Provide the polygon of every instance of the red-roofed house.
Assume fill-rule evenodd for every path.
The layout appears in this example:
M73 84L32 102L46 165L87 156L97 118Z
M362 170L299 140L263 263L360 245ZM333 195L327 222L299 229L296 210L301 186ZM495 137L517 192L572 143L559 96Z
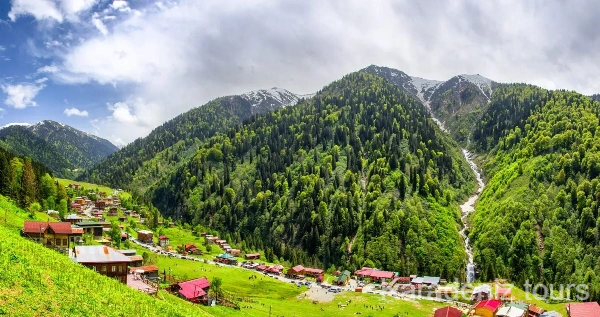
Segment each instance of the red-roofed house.
M497 300L506 301L512 301L512 292L510 288L505 288L497 287L496 290L496 298Z
M25 221L22 233L23 236L28 237L38 242L43 242L48 247L58 249L66 250L69 248L69 244L73 239L75 237L82 237L82 231L73 231L69 222L47 222Z
M303 275L304 273L304 268L302 265L298 265L291 268L286 272L286 276L293 277L295 277L299 275Z
M394 272L382 271L373 270L370 276L370 278L372 281L376 281L383 282L387 280L391 280L394 276Z
M370 277L370 276L373 271L373 269L372 268L364 267L362 269L355 271L355 276L361 280Z
M164 247L170 244L168 243L170 242L168 237L166 236L161 236L163 235L159 236L159 245L162 247Z
M171 291L177 292L179 296L193 302L197 303L201 302L205 303L207 300L207 294L210 287L210 283L206 277L196 279L176 284L171 286Z
M498 300L486 300L479 302L475 307L475 314L484 317L494 317L496 312L497 312L502 303Z
M312 277L316 277L323 274L325 272L321 269L309 268L304 268L304 275L310 276Z
M435 311L434 316L435 317L462 317L462 311L450 306L446 306L448 307L441 308Z
M600 316L600 305L596 302L587 302L583 303L574 303L566 305L567 311L567 315L570 317L596 317Z

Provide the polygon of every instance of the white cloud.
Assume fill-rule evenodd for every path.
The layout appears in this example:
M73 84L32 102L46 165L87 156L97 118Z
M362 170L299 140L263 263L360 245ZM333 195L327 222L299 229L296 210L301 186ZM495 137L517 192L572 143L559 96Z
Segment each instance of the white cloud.
M98 1L95 0L60 0L61 4L61 8L63 12L67 15L72 16L89 9Z
M13 107L17 109L23 109L30 106L37 107L37 103L33 100L39 92L41 90L46 86L42 85L36 85L28 83L21 83L23 84L11 85L3 85L2 89L7 96L4 102L7 105Z
M116 18L117 17L113 15L110 15L102 17L102 20L108 21L111 20L115 20Z
M61 54L60 73L52 78L75 84L91 82L126 87L129 99L141 98L147 108L138 110L130 101L122 102L128 107L115 107L110 122L99 126L106 137L114 134L127 142L144 135L152 128L182 112L201 105L214 97L274 86L283 87L298 93L311 93L347 73L375 64L398 68L412 75L433 79L444 80L461 73L478 73L500 82L528 82L553 87L579 90L585 93L600 92L600 34L595 26L600 7L591 5L570 5L566 2L543 6L515 0L511 2L477 2L461 0L435 3L423 2L377 2L373 4L355 0L341 2L329 1L292 1L261 0L251 1L182 0L164 5L149 2L138 14L119 15L118 10L130 7L127 2L116 0L107 5L102 15L115 13L118 19L110 22L110 31L105 36L95 32ZM561 39L569 38L567 45Z
M98 1L96 0L12 0L12 4L10 12L8 14L9 18L14 22L19 16L32 15L37 20L54 20L60 23L62 23L66 17L67 20L77 20L79 14L88 10Z
M110 118L114 120L119 123L130 124L135 124L139 123L139 119L136 115L132 113L132 110L129 105L123 102L119 102L112 104L107 104L108 109L113 112Z
M64 44L62 42L55 40L51 40L53 41L47 41L43 44L47 47L45 48L49 48L61 46Z
M3 51L7 50L6 49L5 47L0 45L0 52Z
M115 10L118 10L123 12L128 11L130 11L130 9L127 1L120 0L116 0L109 6Z
M101 34L105 36L108 35L108 30L106 26L99 17L97 13L94 13L93 17L92 15L92 23Z
M82 111L78 109L73 107L74 108L66 108L63 112L64 114L68 116L68 117L73 116L87 117L88 116L88 112L89 111L85 110Z
M36 80L35 79L35 83L40 84L42 84L46 82L47 80L48 82L48 78L44 77Z
M41 67L37 69L37 73L56 73L60 71L60 70L56 65L52 64L53 65L48 65Z

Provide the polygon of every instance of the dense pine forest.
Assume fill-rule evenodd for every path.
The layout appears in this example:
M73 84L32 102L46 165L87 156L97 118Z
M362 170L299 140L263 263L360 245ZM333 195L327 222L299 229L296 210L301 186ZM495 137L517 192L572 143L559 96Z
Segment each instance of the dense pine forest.
M0 148L0 194L9 198L17 205L33 212L51 209L58 210L64 215L67 211L67 194L64 187L59 185L53 179L48 168L41 164L26 157L19 157Z
M503 85L495 90L491 105L474 131L473 146L484 155L484 170L489 182L478 203L476 212L472 218L473 228L471 235L475 248L475 261L480 267L480 280L487 281L499 277L509 278L516 283L522 284L526 281L560 284L586 283L590 286L593 299L600 300L600 216L598 212L600 200L600 131L598 127L600 119L600 103L577 93L565 91L550 91L527 85Z
M464 274L465 250L459 235L459 217L458 204L474 190L474 177L456 144L435 125L424 108L415 100L381 78L364 73L353 73L331 84L313 98L294 106L250 118L241 126L209 139L189 162L151 189L148 196L165 216L209 227L252 249L265 250L267 259L281 258L297 264L352 267L373 266L405 273L435 274L452 278Z

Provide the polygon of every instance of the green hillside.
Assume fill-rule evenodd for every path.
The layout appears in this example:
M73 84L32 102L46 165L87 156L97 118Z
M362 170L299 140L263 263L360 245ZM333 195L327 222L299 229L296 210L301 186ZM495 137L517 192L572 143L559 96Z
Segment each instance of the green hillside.
M98 274L47 248L23 238L18 233L27 214L7 201L5 197L0 196L0 249L0 271L2 275L0 282L0 315L15 316L126 316L133 313L137 316L209 316L209 314L195 306L161 291L156 298L130 288L113 279ZM3 221L6 214L8 221Z
M405 273L439 274L451 278L463 273L465 254L463 244L458 233L459 221L458 203L474 190L473 174L453 141L439 129L419 103L382 79L365 73L353 73L327 86L316 96L293 107L289 107L254 118L244 125L208 140L195 156L175 173L152 188L148 196L164 215L196 225L201 224L230 236L235 243L243 242L251 249L265 250L268 259L282 257L295 263L353 268L372 265Z
M489 180L477 206L476 212L472 218L473 228L470 236L475 246L475 261L479 266L482 280L490 280L496 277L504 277L521 284L527 281L560 284L589 284L593 300L600 300L600 216L598 212L600 197L600 131L598 125L600 118L600 104L590 98L573 92L561 91L550 91L527 85L504 85L495 91L492 103L475 130L473 142L475 147L484 154L482 159L486 176Z

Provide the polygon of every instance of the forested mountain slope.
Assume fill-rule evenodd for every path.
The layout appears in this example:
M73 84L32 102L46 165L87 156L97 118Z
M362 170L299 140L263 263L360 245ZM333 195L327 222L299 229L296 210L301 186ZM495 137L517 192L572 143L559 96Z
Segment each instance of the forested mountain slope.
M547 284L575 284L584 283L590 285L594 301L600 299L600 218L598 210L600 199L600 131L598 125L600 118L600 103L580 94L564 91L549 91L534 86L513 84L499 86L494 92L492 101L482 120L476 127L473 140L475 147L481 152L487 152L484 169L489 182L481 197L472 220L472 231L470 235L475 247L475 261L479 267L481 280L492 280L496 277L509 278L517 283L524 283L527 279L534 284L541 281Z
M202 224L232 237L234 242L265 251L268 261L280 256L295 263L329 266L333 264L355 269L365 265L407 273L436 274L451 278L463 274L466 259L463 243L458 233L459 223L458 202L467 197L475 188L474 176L454 141L437 127L421 104L381 78L362 72L348 75L326 87L314 97L297 105L252 118L244 124L212 138L183 167L151 188L147 196L165 215L195 224Z
M178 116L155 129L146 137L137 139L99 164L82 174L78 179L94 183L106 184L118 188L127 188L136 193L141 194L159 179L172 173L180 164L191 158L205 140L238 124L249 117L298 103L304 96L294 94L284 89L273 88L266 90L259 90L240 95L229 96L218 98L200 107L191 110Z
M21 157L0 148L0 194L11 198L19 205L23 207L27 207L32 203L41 200L43 194L47 188L39 185L43 183L48 184L42 181L43 177L50 173L49 169L45 166L26 157ZM52 181L49 185L54 185Z
M466 145L467 141L471 136L473 126L478 122L485 111L492 96L493 89L499 85L495 82L479 75L459 75L445 81L430 80L412 76L395 69L373 65L361 70L384 78L420 101L434 113L436 117L440 119L453 137L462 144Z
M74 176L73 170L87 168L98 162L119 149L108 141L78 130L67 125L49 120L45 120L29 126L19 125L13 125L0 129L0 146L16 154L29 157L46 165L59 176Z

